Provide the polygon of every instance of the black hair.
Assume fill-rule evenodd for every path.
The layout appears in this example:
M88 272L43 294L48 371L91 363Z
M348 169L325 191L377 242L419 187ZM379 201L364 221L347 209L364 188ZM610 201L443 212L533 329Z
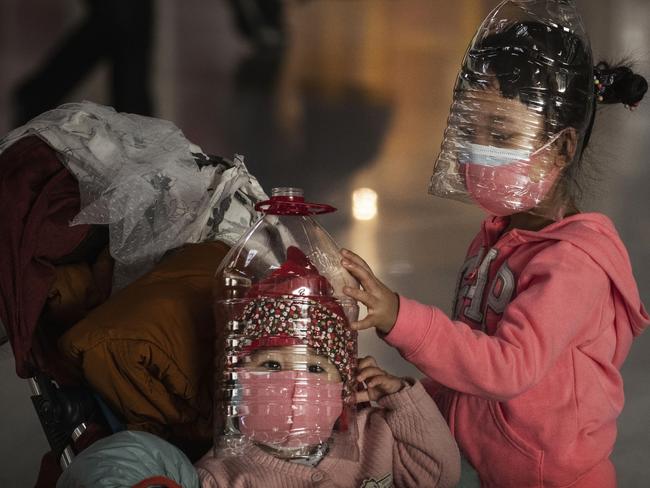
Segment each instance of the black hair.
M642 76L633 72L630 65L626 65L624 62L612 65L602 60L595 68L595 78L604 85L604 90L602 96L598 101L605 104L613 104L622 103L628 106L635 107L643 98L648 90L648 81Z
M573 127L584 136L577 146L573 161L564 169L563 192L575 203L582 198L582 155L590 140L598 103L610 104L621 103L633 108L641 101L648 89L648 82L624 63L618 65L601 62L593 66L590 46L583 38L560 26L548 25L533 21L515 23L503 30L477 39L474 45L468 52L459 83L465 82L473 86L487 84L490 76L498 78L501 94L507 98L517 98L524 104L538 108L545 118L547 129L552 132L568 127Z

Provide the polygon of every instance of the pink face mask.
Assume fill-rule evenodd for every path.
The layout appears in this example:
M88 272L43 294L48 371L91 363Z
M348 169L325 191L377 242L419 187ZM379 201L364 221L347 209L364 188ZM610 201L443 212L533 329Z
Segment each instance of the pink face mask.
M273 372L257 372L243 371L237 376L241 385L240 412L240 432L257 442L275 447L299 447L315 445L326 441L331 437L334 425L343 410L342 393L343 383L330 381L321 374L292 370Z
M524 150L499 148L475 144L467 144L461 158L464 169L467 190L476 203L489 213L499 216L505 216L533 209L543 201L552 189L559 175L561 168L554 164L550 164L547 170L543 170L543 152L559 137L559 133L547 144L533 153Z

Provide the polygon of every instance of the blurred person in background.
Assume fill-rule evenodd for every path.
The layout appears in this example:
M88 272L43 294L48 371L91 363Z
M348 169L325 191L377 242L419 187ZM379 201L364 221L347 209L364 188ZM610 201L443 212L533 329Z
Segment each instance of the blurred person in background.
M117 111L149 115L154 113L150 84L153 37L153 21L154 13L153 0L86 0L88 12L83 21L54 48L50 57L30 76L19 84L14 93L13 101L14 105L13 126L22 125L37 115L58 106L73 89L82 81L100 61L108 61L111 70L110 79L111 103Z
M281 47L284 42L286 33L285 28L283 0L227 0L233 11L239 32L258 49L273 49Z

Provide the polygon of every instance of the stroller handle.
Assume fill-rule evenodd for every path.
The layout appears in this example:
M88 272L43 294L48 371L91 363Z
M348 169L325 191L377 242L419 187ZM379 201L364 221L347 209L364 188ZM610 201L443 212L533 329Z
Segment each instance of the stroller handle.
M28 379L32 394L31 399L51 449L64 471L70 465L75 455L74 444L87 430L90 423L106 423L93 395L89 389L82 387L60 387L54 380L43 374L39 374Z

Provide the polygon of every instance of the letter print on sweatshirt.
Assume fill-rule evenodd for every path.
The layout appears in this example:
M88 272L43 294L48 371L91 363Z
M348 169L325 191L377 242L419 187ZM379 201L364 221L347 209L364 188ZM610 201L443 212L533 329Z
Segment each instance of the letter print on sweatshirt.
M461 269L457 286L457 291L453 306L454 314L454 319L461 319L461 314L484 327L485 311L487 306L498 315L502 314L512 298L515 288L515 276L505 261L502 265L490 285L488 293L485 297L485 290L488 284L490 267L498 256L498 250L493 248L482 258L485 249L481 248L478 254L469 258L464 264ZM466 283L475 275L474 283ZM463 307L468 299L470 304Z

